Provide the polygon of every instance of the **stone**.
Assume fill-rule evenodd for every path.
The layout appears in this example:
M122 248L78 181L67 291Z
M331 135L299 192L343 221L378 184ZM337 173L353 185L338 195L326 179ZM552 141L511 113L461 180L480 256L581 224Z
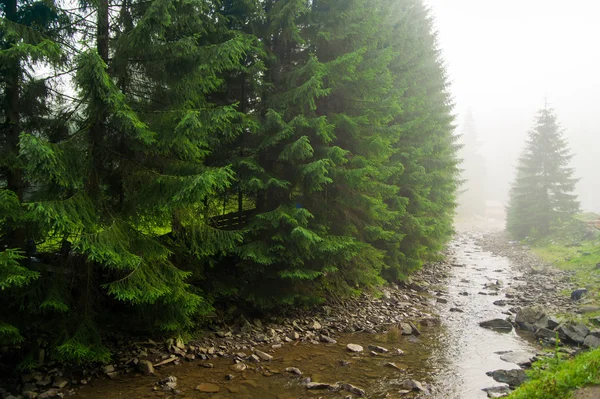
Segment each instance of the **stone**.
M439 303L446 304L448 301L446 299L442 298L437 298L437 302Z
M364 397L366 396L366 392L362 389L353 385L346 383L342 383L338 386L343 390L349 392L359 397Z
M51 389L42 393L38 396L38 399L54 399L63 398L65 394L63 394L56 389Z
M249 360L253 362L258 363L260 362L260 358L255 354L251 354L253 355L250 355Z
M519 310L516 315L515 321L520 328L530 331L534 332L536 329L535 324L546 315L541 308L533 306L534 307L524 307Z
M211 383L202 383L197 386L196 386L195 390L206 393L217 393L220 391L220 387L218 385Z
M369 345L368 348L373 351L380 353L388 353L389 351L389 350L383 347L375 345Z
M587 294L588 292L588 290L584 288L574 290L571 294L571 298L573 301L577 301L581 299L583 295Z
M115 368L114 365L105 365L102 370L106 374L110 373L115 372Z
M511 323L508 321L504 319L494 319L482 322L479 323L480 327L490 329L501 332L508 332L512 331L513 327Z
M61 389L68 385L68 381L66 379L62 378L57 378L54 380L53 387Z
M400 322L400 327L402 335L412 335L413 330L410 324L402 322L401 324Z
M550 330L546 328L539 328L535 333L536 337L543 339L549 340L555 338L556 338L557 333L554 331Z
M266 353L256 349L254 352L261 360L266 361L271 361L273 358L274 357Z
M600 347L600 338L594 335L590 334L586 336L584 340L583 345L590 348L596 348Z
M22 394L25 399L35 399L39 396L37 392L31 391L23 391Z
M286 372L294 374L298 376L302 376L303 374L301 370L295 367L289 367L285 369Z
M350 344L352 343L348 344L346 346L349 351L357 353L361 352L365 349L361 346L356 344Z
M510 370L497 370L485 373L490 376L496 381L502 383L507 383L509 386L514 387L521 385L525 381L526 377L524 370L520 369L514 369Z
M214 365L211 363L200 363L200 366L206 368L214 368Z
M314 382L310 382L306 384L307 389L312 390L333 390L337 389L337 386L331 385L333 384Z
M154 368L151 362L147 360L140 360L137 365L137 368L139 372L145 375L154 375L155 373Z
M314 320L310 327L311 328L315 330L319 330L323 327L322 326L319 322L315 320L315 322Z
M412 379L407 379L402 383L402 387L410 391L419 391L424 392L427 390L423 387L422 383L416 380Z
M487 393L488 398L500 398L508 395L511 391L509 387L505 386L500 386L496 387L493 387L481 389Z
M519 366L523 367L527 367L531 365L532 361L535 357L534 353L522 351L515 352L509 352L500 356L501 360L511 363L517 364Z
M567 340L569 340L578 344L583 344L585 338L588 334L589 330L584 324L580 323L564 323L555 330L557 331L565 336Z
M464 311L462 309L455 307L451 308L448 310L451 312L464 313Z
M247 369L247 365L244 363L237 363L235 364L234 364L229 367L231 371L241 372L245 371Z
M396 364L392 362L388 362L384 364L386 365L384 366L388 367L393 368L400 371L403 371L403 369L401 368Z
M324 335L320 335L320 341L326 343L332 344L336 344L337 342L336 340L328 336Z

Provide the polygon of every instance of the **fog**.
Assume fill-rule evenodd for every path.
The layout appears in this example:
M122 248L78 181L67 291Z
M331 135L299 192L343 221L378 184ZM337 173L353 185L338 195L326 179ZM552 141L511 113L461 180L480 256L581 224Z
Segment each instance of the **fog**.
M600 179L597 174L600 169L600 25L596 22L600 11L600 2L593 0L507 0L500 2L485 0L425 0L431 8L438 34L439 45L445 60L455 103L459 134L470 109L486 164L486 200L507 201L509 185L514 175L517 158L537 111L544 106L545 97L556 112L574 156L571 165L581 179L576 190L584 210L600 211Z

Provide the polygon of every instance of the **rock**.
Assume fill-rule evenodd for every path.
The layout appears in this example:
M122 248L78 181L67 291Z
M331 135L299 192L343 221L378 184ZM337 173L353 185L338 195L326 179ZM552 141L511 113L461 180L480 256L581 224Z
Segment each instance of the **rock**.
M206 393L216 393L220 391L220 387L218 385L211 383L202 383L197 386L196 386L195 390Z
M154 375L155 373L154 368L151 362L147 360L140 360L137 365L137 368L139 372L145 375Z
M366 396L366 392L362 389L350 384L346 383L342 383L338 386L343 390L349 392L359 397L364 397Z
M170 355L172 356L168 358L157 363L152 366L156 367L159 367L173 362L177 360L177 357L174 355Z
M253 362L258 363L260 362L260 358L255 354L253 354L247 359Z
M586 336L584 340L583 345L590 348L596 348L600 347L600 338L594 335L590 334Z
M319 322L315 320L315 322L314 320L310 327L311 328L314 330L319 330L323 327L322 326Z
M369 349L379 353L387 353L389 352L388 349L385 348L380 346L373 345L369 345L368 347Z
M364 350L362 346L355 344L347 344L347 346L346 346L349 351L357 353L361 352Z
M404 351L402 349L396 348L394 350L394 354L397 355L404 355Z
M289 367L285 369L286 372L294 374L298 376L302 376L303 374L301 370L295 367Z
M247 369L247 365L244 363L237 363L235 364L234 364L229 367L231 371L241 372L245 371Z
M516 316L515 321L520 328L533 332L537 329L534 325L541 319L545 316L544 312L538 307L524 307L518 311Z
M505 300L497 300L493 302L494 305L499 306L505 306L507 305L507 301Z
M51 389L42 393L38 396L38 399L54 399L63 398L65 394L63 394L56 389Z
M460 294L458 295L464 296L468 296L469 294L469 293L465 291L465 292L458 293ZM485 293L484 294L485 296Z
M333 390L337 389L337 386L331 385L333 384L314 382L310 382L306 384L307 389L312 390Z
M403 387L408 390L413 391L417 391L426 392L426 390L423 386L422 383L413 379L406 379L402 384Z
M206 368L214 368L214 365L211 363L200 363L200 366Z
M437 302L439 303L446 304L448 301L446 299L442 298L437 298Z
M412 335L413 330L410 324L402 322L401 324L400 322L400 327L402 335Z
M522 367L527 367L531 365L532 361L535 357L534 353L522 351L516 352L509 352L500 356L501 360L511 363L516 364Z
M588 334L589 330L584 324L580 323L564 323L555 330L557 331L565 336L567 340L569 340L578 344L583 344L585 338Z
M485 373L490 376L498 382L503 383L507 383L509 386L514 387L521 385L525 381L526 377L524 370L520 369L514 369L510 370L497 370Z
M535 333L536 337L548 340L555 338L556 338L557 333L554 331L550 330L546 328L539 328Z
M54 380L53 387L60 389L61 389L68 385L68 381L66 379L62 378L58 378Z
M579 311L577 312L584 314L590 313L594 313L600 311L600 307L598 306L583 306L577 310Z
M481 389L487 393L488 398L500 398L508 395L511 391L509 387L505 386L500 386L496 387L493 387Z
M417 327L413 322L409 321L408 324L411 326L413 334L417 336L420 336L421 334L420 330Z
M255 349L255 353L261 360L265 361L269 361L273 359L273 356L259 350Z
M26 391L22 392L22 394L25 399L34 399L38 398L38 393L33 391Z
M336 340L328 336L324 335L320 335L320 341L326 343L332 344L336 344L337 342Z
M159 381L159 384L163 386L163 389L169 391L173 391L176 389L177 385L177 378L174 376L169 376Z
M115 372L115 367L112 365L107 365L102 368L102 369L105 374L106 374L110 373Z
M451 312L465 313L464 312L462 309L455 307L451 308L448 310Z
M384 366L388 367L393 368L397 370L402 371L402 367L401 369L399 366L392 362L389 362L384 364L386 365Z
M479 323L480 327L502 332L508 332L512 331L513 328L512 324L508 321L504 319L493 319L487 321L481 322Z
M588 293L588 290L584 288L574 290L571 294L571 298L573 301L577 301L581 299L583 295Z

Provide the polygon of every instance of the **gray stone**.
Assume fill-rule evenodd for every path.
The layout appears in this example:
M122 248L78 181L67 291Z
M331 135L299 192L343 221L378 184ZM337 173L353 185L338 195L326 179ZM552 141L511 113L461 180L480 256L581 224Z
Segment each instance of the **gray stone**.
M197 386L196 386L195 390L206 393L217 393L220 391L220 387L218 385L211 383L202 383Z
M330 337L325 335L321 335L320 338L321 342L332 344L336 344L337 342L336 340Z
M534 306L535 307L526 307L522 308L518 311L516 316L515 321L520 328L532 331L536 331L535 323L536 323L545 316L545 315L542 309Z
M295 367L289 367L285 369L286 372L294 374L298 376L302 376L303 374L301 370Z
M57 378L54 380L53 387L61 389L68 385L68 381L66 379L62 378Z
M38 396L38 399L54 399L63 398L65 394L63 394L56 389L51 389L42 393Z
M347 344L347 346L346 346L349 351L359 353L357 352L361 352L365 349L361 346L356 344Z
M262 360L265 361L269 361L273 359L273 356L259 350L255 350L255 354Z
M37 392L31 391L23 391L22 394L25 399L35 399L39 396Z
M490 376L496 381L502 383L507 383L509 386L514 387L521 385L525 381L526 377L524 370L520 369L514 369L510 370L497 370L485 373Z
M359 397L364 397L366 396L366 392L362 389L350 384L346 383L342 383L338 385L341 389L351 393Z
M373 345L369 345L368 347L369 349L379 353L385 353L389 352L388 349L385 348L380 346Z
M416 380L412 379L406 379L402 384L403 387L408 390L413 391L417 391L426 392L427 390L423 387L422 383Z
M583 345L590 348L596 348L600 347L600 338L594 335L590 334L586 336L584 340Z
M550 339L556 338L556 332L548 329L546 328L539 328L535 333L536 337L549 340Z
M400 328L403 336L404 335L412 335L413 330L410 324L402 322L401 324L400 322Z
M487 393L488 398L500 398L508 395L511 391L509 387L505 386L500 386L496 387L493 387L481 389Z
M588 334L589 330L586 326L581 323L565 323L561 325L555 330L557 331L565 336L567 340L569 340L578 344L583 344L585 338Z
M102 368L103 372L107 374L115 371L115 367L112 365L107 365Z
M307 389L312 390L336 390L337 386L330 384L326 383L312 382L308 382L310 383L306 384Z
M516 364L522 367L526 367L531 365L532 361L535 357L534 353L522 351L516 352L510 352L503 354L500 358L504 361Z
M512 331L513 327L511 323L508 321L504 319L491 319L493 320L486 321L479 323L480 326L484 328L490 329L501 332L508 332Z

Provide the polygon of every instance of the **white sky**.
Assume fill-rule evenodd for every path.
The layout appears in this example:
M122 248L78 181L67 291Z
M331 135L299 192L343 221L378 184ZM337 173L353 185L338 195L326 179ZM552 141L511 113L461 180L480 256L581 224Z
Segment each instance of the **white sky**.
M544 96L556 110L572 150L576 155L572 164L581 180L578 190L584 208L600 211L600 106L600 0L507 0L501 1L479 0L425 0L433 13L456 104L457 122L462 122L468 109L472 110L480 139L484 142L483 151L488 160L489 192L493 199L505 199L508 181L512 179L516 159L537 110L544 105Z

